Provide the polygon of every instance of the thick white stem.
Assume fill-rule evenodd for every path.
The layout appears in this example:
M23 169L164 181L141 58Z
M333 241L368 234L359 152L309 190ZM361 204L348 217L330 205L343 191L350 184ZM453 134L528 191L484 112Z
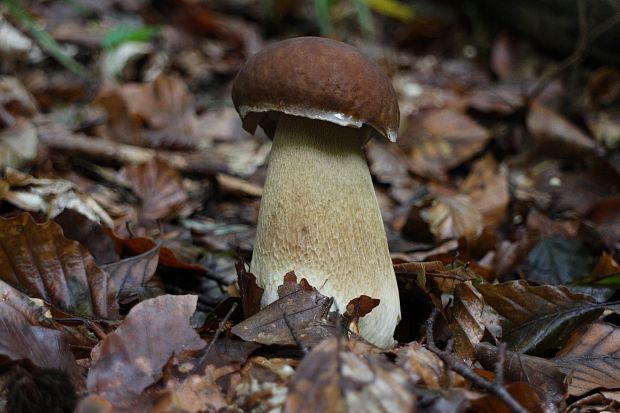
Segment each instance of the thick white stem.
M333 297L339 311L344 312L349 301L363 294L380 299L380 305L360 321L360 334L373 344L383 347L391 346L394 329L400 318L399 296L384 229L370 174L361 147L363 140L359 129L344 127L321 121L283 115L279 121L274 140L260 211L251 269L265 290L262 305L267 305L277 299L277 286L281 284L285 272L294 271L300 277L304 277L324 295Z

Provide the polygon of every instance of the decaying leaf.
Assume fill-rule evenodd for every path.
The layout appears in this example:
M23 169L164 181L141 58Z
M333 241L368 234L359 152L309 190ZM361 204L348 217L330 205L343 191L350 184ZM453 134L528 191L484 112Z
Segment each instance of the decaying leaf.
M456 381L456 377L455 373L449 371L442 360L435 354L417 342L413 342L404 347L398 349L396 363L410 374L412 378L424 384L427 388L434 389L440 389Z
M598 148L594 140L590 139L587 135L563 117L556 112L538 103L533 103L530 107L527 118L527 126L535 141L538 148L551 156L573 158L595 153Z
M536 392L534 387L524 382L518 382L505 386L508 392L528 413L545 413L546 411L542 402ZM488 394L480 398L471 401L471 411L481 413L485 412L504 413L509 413L513 411L498 397L492 394Z
M594 264L594 258L583 241L576 239L569 239L557 236L551 236L543 239L533 246L526 259L524 271L528 280L542 283L555 285L560 284L569 284L573 282L577 279L590 273Z
M579 396L595 389L620 389L620 329L614 325L598 322L590 325L574 333L566 344L553 360L560 370L569 376L568 387L569 394Z
M38 140L35 127L28 121L20 118L12 128L6 130L0 131L0 171L6 167L19 168L34 160L37 155Z
M438 241L453 238L458 238L463 237L471 241L475 240L482 233L483 227L482 215L479 210L475 208L470 197L466 195L457 194L459 195L442 195L438 196L433 204L428 210L428 214L430 230L435 236Z
M0 280L0 364L10 361L21 361L26 360L38 367L58 369L67 373L71 376L77 377L77 365L69 347L67 339L62 332L51 328L45 328L41 325L52 325L46 319L43 313L46 309L37 305L28 297Z
M89 251L98 265L108 264L119 260L119 255L117 254L113 240L108 234L102 225L89 219L84 215L72 209L66 209L55 217L54 221L61 226L65 237L77 241Z
M332 338L324 341L303 359L289 383L289 393L284 408L284 413L321 411L328 413L363 412L413 412L415 408L414 382L404 370L388 363L382 357L360 357L348 351L338 339Z
M487 329L495 339L501 336L502 329L500 325L499 317L491 307L486 304L478 291L469 283L460 283L455 287L454 294L454 303L451 309L450 313L453 326L452 333L455 340L455 349L462 358L473 359L475 351L475 346L480 343Z
M142 254L123 259L119 261L101 266L110 276L110 279L113 284L117 294L117 299L121 301L135 295L142 296L146 285L154 275L157 268L159 259L160 245L156 245L153 249Z
M112 226L112 220L96 201L88 195L79 193L71 182L59 179L40 179L7 167L4 171L4 176L0 181L0 200L9 202L25 211L40 212L47 215L50 219L55 217L66 209L73 209L89 218L90 220Z
M596 302L592 297L582 294L576 294L562 286L533 286L524 281L513 281L500 284L484 284L477 286L487 304L491 305L497 312L509 321L504 327L503 339L513 351L525 353L537 353L547 349L560 347L568 337L571 332L587 320L593 320L602 312L604 307Z
M164 295L140 303L133 308L120 326L102 342L100 352L89 372L87 385L89 390L102 395L114 404L124 404L130 402L148 386L156 382L161 378L163 368L172 355L187 350L198 350L206 345L194 331L190 324L190 318L195 310L197 296L178 296Z
M525 355L507 351L505 355L504 363L502 367L505 381L508 383L524 382L529 384L536 392L538 396L543 402L546 411L552 411L560 408L564 400L566 391L566 375L551 361L543 358ZM476 346L476 359L488 370L495 371L500 349L487 343L481 343Z
M235 404L244 411L251 412L268 411L273 408L283 406L285 402L288 392L288 383L295 372L294 368L299 364L299 360L276 357L272 358L259 357L253 357L242 367L240 380L234 390L234 396Z
M141 211L145 220L154 220L172 217L179 214L187 205L188 195L183 186L182 177L177 171L162 160L157 159L140 164L127 166L120 171L121 176L130 182L134 190L142 200Z
M208 411L217 411L218 409L225 408L228 404L222 390L216 382L220 374L214 366L208 366L205 372L200 375L191 375L182 379L174 378L166 382L166 388L167 394L159 399L154 410L156 412L179 411L196 413Z
M249 318L234 326L231 331L246 341L253 341L263 344L296 345L311 346L316 344L323 339L334 334L334 325L326 320L332 301L331 299L322 295L303 278L297 283L297 277L292 272L285 275L283 284L278 287L278 294L280 298Z
M470 158L484 147L491 138L490 132L467 116L449 109L442 109L430 111L424 114L419 122L406 133L413 135L413 139L410 156L412 168L422 176L442 176L449 170L459 165Z
M97 98L97 103L105 108L108 114L108 119L104 133L116 141L133 145L157 148L180 149L194 149L197 144L194 132L194 116L191 96L184 82L177 77L161 75L155 81L144 84L125 84L116 88L103 90Z
M238 259L235 265L238 278L237 282L240 292L243 311L246 319L252 316L260 311L261 298L264 292L264 289L258 286L255 275L245 269L245 263L242 259Z
M114 288L111 284L107 273L97 266L93 258L86 249L75 241L65 238L60 227L52 221L41 224L35 223L29 214L24 213L13 219L0 219L0 279L50 303L70 313L75 313L83 316L110 319L116 319L118 315Z

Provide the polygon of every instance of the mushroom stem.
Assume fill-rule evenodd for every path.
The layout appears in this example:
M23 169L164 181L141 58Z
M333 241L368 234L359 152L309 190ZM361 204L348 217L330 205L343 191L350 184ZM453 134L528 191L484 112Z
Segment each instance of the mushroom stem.
M285 273L295 271L298 276L305 278L324 295L333 297L338 311L344 313L350 300L363 294L380 299L380 304L360 320L359 329L360 335L377 346L386 347L392 345L394 329L400 318L399 296L382 220L368 167L361 148L365 140L361 129L340 126L327 122L281 114L275 135L260 211L251 269L265 291L261 304L265 306L277 299L277 286L281 284Z

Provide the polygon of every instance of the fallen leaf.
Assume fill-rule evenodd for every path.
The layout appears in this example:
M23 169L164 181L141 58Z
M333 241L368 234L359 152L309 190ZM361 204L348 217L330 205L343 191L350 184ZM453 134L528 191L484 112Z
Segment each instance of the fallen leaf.
M283 406L287 396L288 390L288 383L295 372L294 368L299 364L299 360L286 358L274 357L267 358L260 356L253 357L242 367L240 380L234 389L234 395L235 405L242 409L242 411L264 411L273 406Z
M9 76L0 76L0 105L9 113L13 116L30 118L38 112L37 105L34 99L17 77ZM0 17L0 27L10 24Z
M145 84L136 84L128 83L113 89L103 90L95 101L105 108L108 113L108 119L104 133L117 142L154 148L171 149L195 149L197 145L194 130L195 119L193 109L191 96L185 84L180 78L162 75L153 81Z
M559 284L568 284L573 282L577 279L590 273L594 264L594 257L587 247L585 243L577 239L569 239L557 236L551 236L543 239L536 244L529 253L524 266L525 278L528 280L546 284L558 285Z
M297 283L297 277L292 272L285 275L283 284L278 287L278 293L279 299L270 304L257 313L233 327L230 331L247 341L253 341L267 345L277 344L282 345L302 345L310 347L321 340L334 334L335 326L325 321L332 304L332 300L322 295L303 278Z
M183 186L182 177L177 171L162 160L157 159L136 165L130 165L125 167L120 171L120 175L129 182L136 193L142 200L141 210L143 218L147 220L154 220L167 218L171 218L182 212L188 200L188 195Z
M491 138L490 132L467 116L449 109L427 111L418 122L413 122L413 127L403 133L412 135L411 140L410 163L415 172L426 177L442 177L449 170L461 164L469 159L483 148Z
M51 220L66 209L72 209L84 215L93 221L103 223L111 227L112 220L96 201L88 195L80 193L71 182L59 179L39 179L11 168L5 168L3 179L0 179L0 201L6 201L26 211L39 212L47 215Z
M604 306L596 302L592 297L582 294L576 294L562 286L533 286L524 281L512 281L499 284L482 284L477 287L487 304L491 305L497 312L509 321L504 327L503 340L507 343L510 350L521 353L539 353L547 349L560 347L572 332L584 322L595 319L603 310Z
M448 383L454 383L455 378L455 374L447 369L443 361L435 354L417 342L412 342L396 350L397 354L396 364L401 367L410 374L414 381L423 383L428 389L441 389L448 385Z
M90 391L102 395L116 406L130 402L143 392L145 388L161 379L163 369L171 356L182 351L201 349L205 344L190 325L190 318L195 310L197 297L188 295L182 296L165 295L144 301L133 307L121 325L112 333L108 334L102 343L99 357L95 360L88 374L87 386Z
M620 195L615 195L604 199L593 206L592 210L588 213L588 219L593 222L604 241L616 259L620 259Z
M533 103L530 107L526 121L528 129L534 138L535 143L538 149L550 156L562 158L578 158L596 153L598 147L596 143L582 131L559 114L553 110L546 107L538 103Z
M113 263L103 265L100 267L110 275L110 279L117 293L117 299L121 302L133 296L138 296L143 298L147 295L144 290L146 285L154 275L158 265L159 258L160 246L156 245L153 249L142 254L127 258L121 260Z
M456 194L458 195L438 195L428 211L428 217L430 230L435 237L436 241L462 237L470 241L477 239L482 234L483 226L483 222L481 212L474 206L470 197L466 195Z
M620 71L614 67L604 66L597 69L590 75L587 91L589 96L590 102L593 106L598 107L611 104L620 96Z
M620 388L620 329L614 325L598 322L590 325L580 331L575 332L553 360L560 370L570 378L568 384L568 391L570 395L580 396L594 389L615 389Z
M474 206L480 213L482 217L482 224L485 231L494 233L495 231L505 219L505 217L510 198L507 179L505 175L499 172L497 163L491 154L487 154L473 164L471 171L460 187L460 191L469 195Z
M246 319L252 316L260 311L261 299L265 290L258 286L255 275L246 270L245 262L240 257L235 264L236 271L238 277L237 282L239 289L243 311L244 315Z
M620 147L620 110L609 109L610 110L591 113L586 115L586 121L597 142L612 150Z
M64 236L67 238L77 241L89 251L96 261L97 265L107 264L118 261L119 257L115 250L114 242L102 226L98 223L89 219L84 215L72 209L66 209L55 217L54 221L62 227Z
M38 139L35 127L27 120L20 118L14 126L9 129L0 131L0 171L6 167L19 168L24 166L33 161L37 157Z
M0 364L7 360L17 362L27 360L37 367L55 369L65 372L71 377L79 378L78 368L68 343L62 332L57 330L30 325L13 317L5 317L4 305L0 303L0 323L2 330L0 337Z
M159 399L152 413L160 413L175 411L197 413L217 410L229 406L221 388L217 385L218 373L213 366L207 366L206 371L200 375L191 375L182 379L174 378L166 382L166 391L169 392Z
M0 219L0 278L10 284L50 303L68 312L88 317L96 317L112 320L117 318L117 303L115 299L115 291L110 283L108 274L97 266L93 258L84 247L75 241L67 239L63 236L61 227L50 221L39 225L25 212L17 217L12 219Z
M529 413L545 413L546 411L542 402L532 386L524 382L511 383L506 388L507 392ZM471 406L471 411L483 413L491 412L496 413L509 413L514 411L497 396L493 394L489 394L477 399L470 400Z
M286 413L314 412L319 411L327 413L354 412L410 412L415 410L416 397L414 391L414 383L404 370L389 363L380 357L360 357L348 351L337 339L332 338L324 341L305 356L289 383L289 392L283 410Z
M473 288L470 283L460 283L455 287L454 294L454 303L450 310L450 318L453 324L452 329L452 334L455 341L455 350L462 358L470 360L474 358L476 345L479 344L487 330L496 339L501 337L502 329L500 323L499 317L484 301L480 293Z
M502 369L505 381L509 383L518 382L524 382L529 384L536 392L545 405L545 411L551 411L560 408L565 399L566 387L565 381L566 375L560 371L552 361L542 358L506 351ZM499 349L488 343L481 343L476 346L476 358L482 366L491 371L495 371L499 355Z

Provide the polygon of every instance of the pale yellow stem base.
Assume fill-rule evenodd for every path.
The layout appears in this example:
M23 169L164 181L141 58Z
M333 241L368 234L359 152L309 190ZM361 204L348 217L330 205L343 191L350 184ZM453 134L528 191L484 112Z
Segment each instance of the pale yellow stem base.
M261 305L265 306L277 299L277 286L281 284L285 273L292 271L305 278L324 295L333 297L338 311L343 313L350 300L364 294L381 300L380 305L360 321L360 334L371 343L384 348L393 344L393 332L400 318L399 296L384 229L370 174L361 147L363 139L359 129L339 126L331 123L283 115L279 121L274 140L260 211L251 269L265 291Z

